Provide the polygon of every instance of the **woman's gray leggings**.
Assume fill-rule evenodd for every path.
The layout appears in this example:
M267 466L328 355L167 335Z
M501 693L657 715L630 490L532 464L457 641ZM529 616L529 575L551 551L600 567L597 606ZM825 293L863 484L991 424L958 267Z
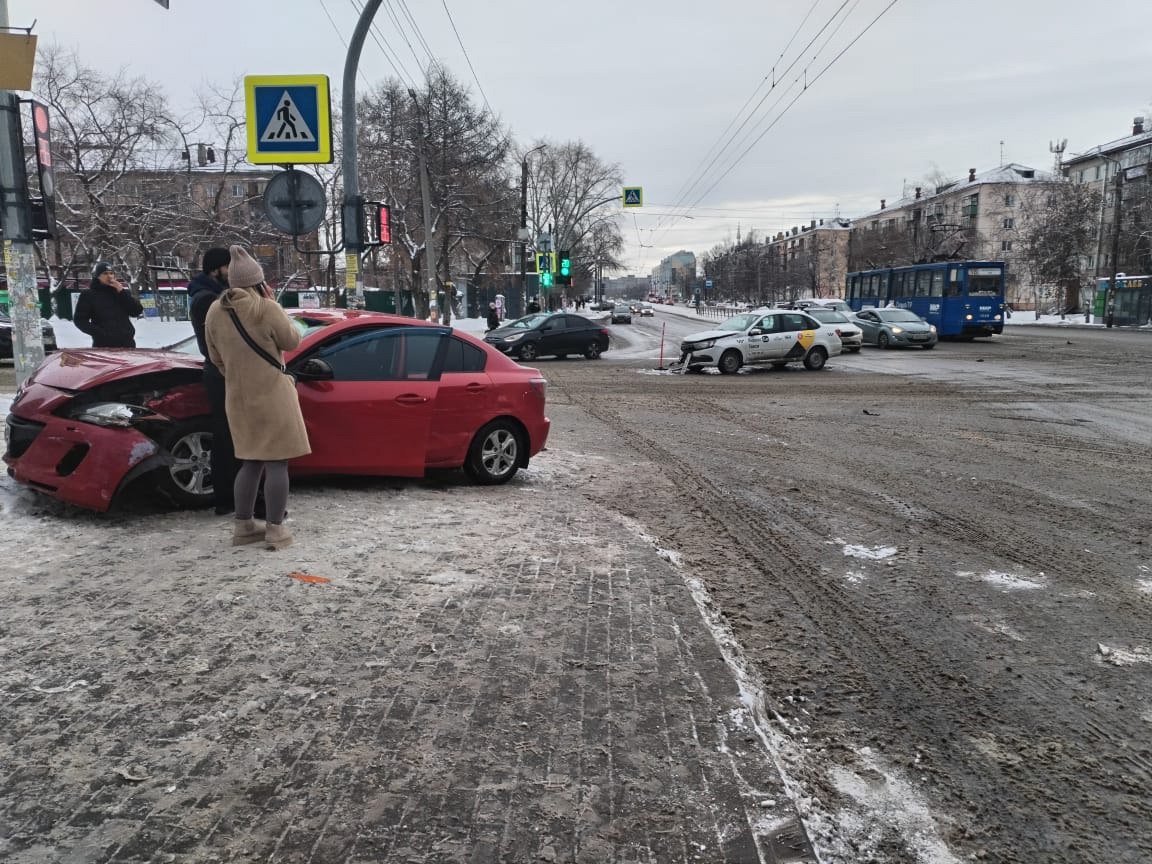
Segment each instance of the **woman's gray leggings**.
M252 519L261 480L263 477L266 516L269 523L281 525L285 516L289 490L288 461L266 461L244 460L236 474L234 486L235 515L237 519Z

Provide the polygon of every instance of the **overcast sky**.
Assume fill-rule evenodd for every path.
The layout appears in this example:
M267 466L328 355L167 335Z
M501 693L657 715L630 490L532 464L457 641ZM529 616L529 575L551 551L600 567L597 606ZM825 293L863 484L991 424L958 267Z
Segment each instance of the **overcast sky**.
M837 213L849 217L874 209L937 169L955 178L1009 161L1050 168L1049 141L1067 138L1069 155L1129 133L1132 119L1152 106L1152 1L1108 0L1095 4L1056 0L899 0L861 36L891 0L584 0L571 4L520 0L387 0L376 19L381 39L396 52L392 63L373 38L365 46L359 86L398 74L417 79L431 52L498 114L520 143L582 139L604 161L620 164L627 183L644 187L645 208L626 211L623 223L628 271L640 274L680 247L702 254L717 243L754 229L758 237ZM327 73L337 89L360 0L172 0L168 12L152 0L8 0L11 24L36 24L41 39L78 48L89 64L106 71L124 67L159 83L174 106L190 105L204 83L228 83L245 74ZM768 96L730 148L706 171L712 156L766 92ZM669 217L677 203L696 205L682 218ZM835 54L860 37L839 60Z

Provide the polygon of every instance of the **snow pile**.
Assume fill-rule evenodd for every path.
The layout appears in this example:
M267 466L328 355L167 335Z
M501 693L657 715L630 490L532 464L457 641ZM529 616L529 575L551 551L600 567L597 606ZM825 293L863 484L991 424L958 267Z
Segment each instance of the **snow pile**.
M982 574L978 574L971 571L958 571L956 575L963 578L974 578L999 588L1005 591L1034 590L1047 587L1044 581L999 571L989 570ZM1042 573L1038 576L1043 577Z

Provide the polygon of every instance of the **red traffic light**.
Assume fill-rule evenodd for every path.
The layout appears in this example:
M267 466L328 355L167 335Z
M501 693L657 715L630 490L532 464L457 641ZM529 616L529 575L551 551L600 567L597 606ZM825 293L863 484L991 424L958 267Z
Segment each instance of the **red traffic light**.
M392 241L390 219L390 206L385 204L377 204L377 221L379 241L381 245L389 245Z

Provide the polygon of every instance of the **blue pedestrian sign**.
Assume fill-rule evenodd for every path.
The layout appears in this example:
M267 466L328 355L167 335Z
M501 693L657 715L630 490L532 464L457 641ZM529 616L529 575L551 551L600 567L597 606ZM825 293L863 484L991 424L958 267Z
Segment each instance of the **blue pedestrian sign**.
M296 75L292 76L245 76L245 82L248 158L254 164L323 164L332 162L331 118L328 77L323 75Z

